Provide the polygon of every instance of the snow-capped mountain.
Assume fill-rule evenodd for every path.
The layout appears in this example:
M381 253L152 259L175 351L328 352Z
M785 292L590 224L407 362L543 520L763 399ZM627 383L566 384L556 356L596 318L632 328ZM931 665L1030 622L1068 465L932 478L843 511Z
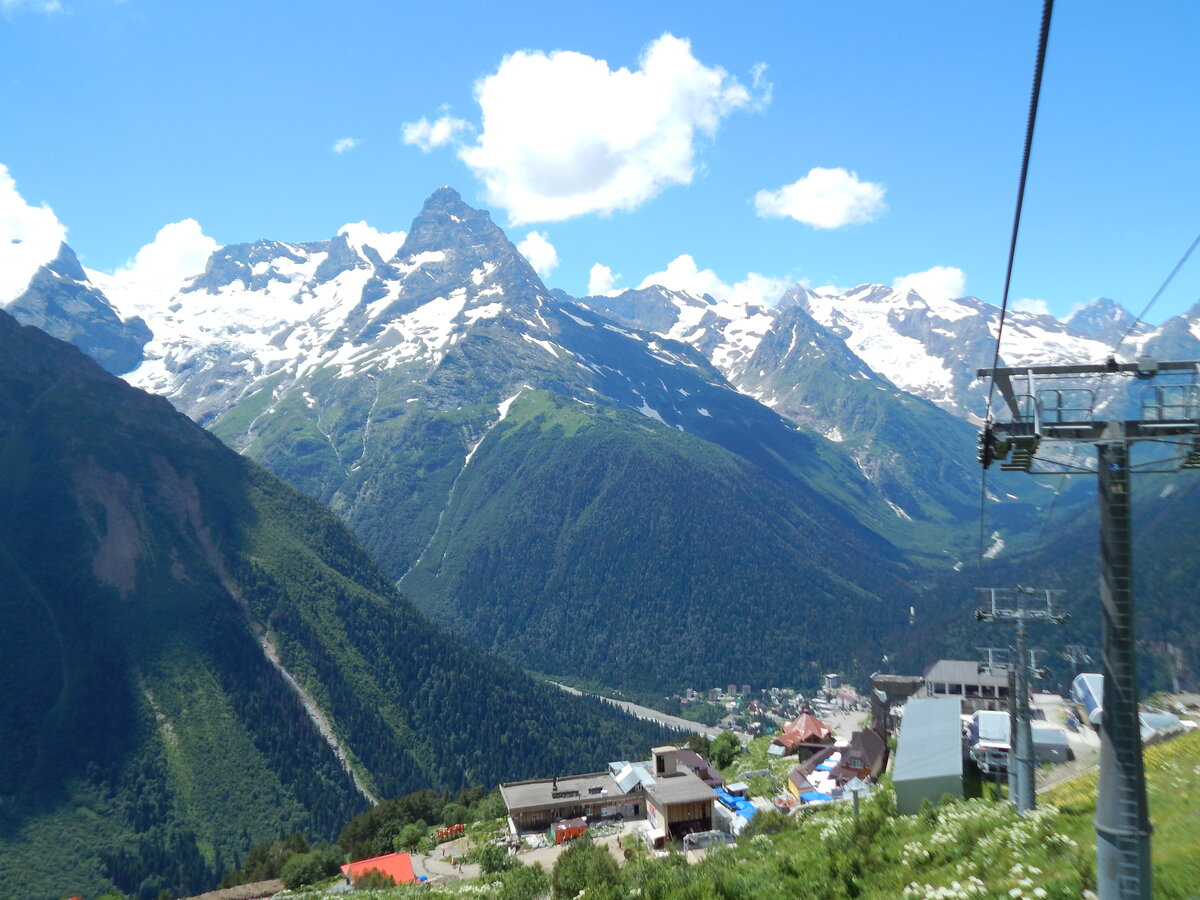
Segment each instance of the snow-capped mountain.
M1100 297L1070 314L1064 321L1064 325L1074 334L1100 341L1111 347L1127 335L1136 341L1154 330L1140 321L1135 327L1136 316L1111 299Z
M877 284L865 284L843 293L817 292L798 284L786 292L775 306L741 305L654 286L609 297L586 297L580 302L623 323L691 343L737 386L772 406L782 389L767 390L753 360L758 347L772 332L794 327L786 312L797 307L836 338L870 370L904 392L929 401L963 419L977 423L983 412L986 383L976 378L976 369L991 366L1000 318L999 308L974 297L929 300L912 290L900 290ZM1127 330L1129 335L1116 354L1124 361L1146 352L1166 359L1196 354L1200 348L1200 308L1177 317L1154 329L1140 323L1130 331L1135 317L1108 298L1099 298L1063 322L1049 315L1010 309L1005 317L999 364L1009 366L1104 362Z

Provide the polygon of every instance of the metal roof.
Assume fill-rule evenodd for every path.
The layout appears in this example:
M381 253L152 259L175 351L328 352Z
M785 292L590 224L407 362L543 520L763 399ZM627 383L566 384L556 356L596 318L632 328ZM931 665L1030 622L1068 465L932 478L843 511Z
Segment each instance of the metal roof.
M979 685L1007 686L1008 682L1007 676L988 673L980 673L978 669L979 663L975 661L961 660L937 660L926 672L924 676L926 683L970 684Z
M713 801L715 797L713 790L701 779L690 771L683 771L670 776L659 776L655 783L645 785L645 792L660 805Z
M962 732L959 698L914 698L906 702L898 739L896 761L893 771L893 782L910 781L962 775Z
M501 784L500 789L510 813L559 807L569 807L591 802L619 803L626 795L607 772L565 777Z

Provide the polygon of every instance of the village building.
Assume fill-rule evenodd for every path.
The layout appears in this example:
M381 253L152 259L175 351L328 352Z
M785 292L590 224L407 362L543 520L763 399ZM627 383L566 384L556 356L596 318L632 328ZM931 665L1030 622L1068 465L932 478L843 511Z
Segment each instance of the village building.
M628 782L628 789L623 789L609 772L504 783L499 786L509 813L510 828L513 832L546 831L555 821L585 817L596 819L616 817L639 818L645 816L645 801L639 780L635 778Z
M341 866L341 871L351 884L371 872L376 872L387 878L391 878L397 885L418 883L419 879L415 873L408 853L397 852L349 863Z
M892 770L898 812L903 815L915 814L926 799L936 804L945 793L957 798L963 796L963 742L958 697L922 698L914 697L906 703L899 733L896 760Z
M924 673L925 697L953 698L960 701L962 712L968 714L981 710L1004 710L1007 706L1009 689L1007 676L978 671L980 667L976 661L950 660L938 660Z
M650 827L648 837L656 846L666 841L681 840L688 834L714 830L713 808L716 797L712 788L691 771L678 765L677 748L665 746L653 749L653 781L644 785L647 802L647 820Z
M884 737L874 727L854 732L848 746L841 750L841 760L831 771L831 775L840 786L856 777L864 780L877 778L883 770L886 760L887 747Z
M499 787L508 810L510 831L515 834L539 831L565 835L564 840L578 832L580 824L608 818L644 819L649 823L648 835L655 844L681 839L688 834L713 830L714 789L691 766L706 774L711 768L703 758L691 751L668 746L654 749L651 760L643 762L611 762L607 772L505 783Z
M686 768L696 775L710 787L714 788L724 786L725 780L718 770L700 755L689 748L679 748L676 755L677 763Z
M833 729L819 720L809 713L803 712L787 724L780 735L772 739L768 752L770 756L786 756L796 754L806 757L823 748L834 743Z

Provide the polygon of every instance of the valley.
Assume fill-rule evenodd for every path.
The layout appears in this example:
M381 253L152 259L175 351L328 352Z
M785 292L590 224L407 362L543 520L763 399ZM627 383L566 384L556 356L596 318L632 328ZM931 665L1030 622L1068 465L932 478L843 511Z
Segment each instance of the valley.
M84 808L106 824L95 855L71 870L77 882L150 896L162 885L202 887L236 864L251 844L290 829L321 837L377 801L427 787L446 792L554 772L568 759L604 762L669 735L641 708L632 715L524 677L521 668L661 704L680 684L816 685L829 670L861 685L876 671L922 671L930 660L979 643L969 611L981 576L1018 583L1027 569L1068 590L1072 625L1044 641L1049 680L1071 678L1061 647L1097 644L1094 489L1002 473L990 481L982 512L975 444L979 389L966 375L997 321L994 307L973 298L927 304L917 293L867 285L836 297L795 288L770 307L739 306L659 287L577 299L548 288L489 215L441 187L392 247L371 246L371 233L345 229L329 242L264 242L220 248L201 274L137 293L79 265L65 244L9 309L27 328L5 317L0 446L7 520L0 557L11 585L4 615L33 639L12 647L6 686L31 698L5 720L23 738L7 760L2 798L11 834L0 873L35 864L46 836L70 833L69 809ZM1144 689L1193 683L1200 668L1194 556L1177 524L1200 513L1194 478L1140 477L1138 592L1155 599L1142 613ZM1066 322L1017 314L1013 365L1095 354L1122 313L1100 303ZM1175 322L1139 333L1128 354L1148 353L1192 327ZM42 687L29 693L26 672L42 672Z

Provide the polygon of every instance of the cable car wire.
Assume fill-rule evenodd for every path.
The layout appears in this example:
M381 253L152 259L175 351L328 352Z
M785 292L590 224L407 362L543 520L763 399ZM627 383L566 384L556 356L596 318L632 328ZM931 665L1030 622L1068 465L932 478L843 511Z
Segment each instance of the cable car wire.
M1124 342L1142 321L1156 301L1170 284L1178 272L1196 248L1200 243L1200 233L1195 239L1142 311L1117 342L1112 351L1112 356L1115 357L1119 349Z

